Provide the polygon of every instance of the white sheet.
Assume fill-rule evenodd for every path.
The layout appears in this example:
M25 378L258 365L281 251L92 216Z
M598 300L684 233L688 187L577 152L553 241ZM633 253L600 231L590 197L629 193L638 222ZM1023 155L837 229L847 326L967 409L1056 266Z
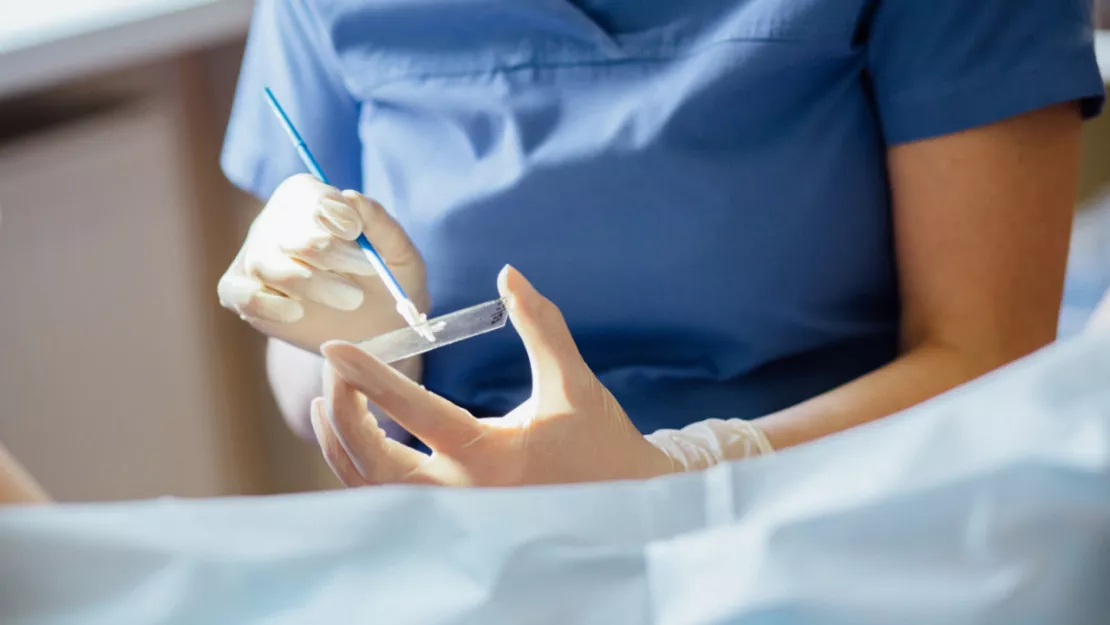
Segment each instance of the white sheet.
M540 623L773 623L777 625L874 624L1105 625L1110 617L1110 335L1071 340L902 415L772 457L725 466L705 473L641 482L507 490L469 491L406 487L223 501L165 501L0 511L0 621L6 624L305 623Z

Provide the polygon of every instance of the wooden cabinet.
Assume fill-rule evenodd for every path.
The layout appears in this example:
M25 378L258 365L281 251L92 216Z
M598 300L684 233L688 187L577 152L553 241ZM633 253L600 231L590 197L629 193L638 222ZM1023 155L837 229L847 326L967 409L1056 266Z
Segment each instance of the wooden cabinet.
M55 496L65 499L142 497L161 494L216 495L245 489L242 472L225 432L233 417L219 401L213 378L213 361L218 358L205 308L196 304L197 295L211 290L199 280L195 222L180 158L173 108L155 99L130 103L0 146L0 411L0 436Z
M264 339L217 304L216 282L240 243L256 207L223 180L216 162L233 76L210 75L204 60L167 64L120 101L49 115L49 97L13 112L0 108L0 439L61 500L92 500L296 491L335 485L314 448L293 439L276 412L264 375Z
M258 203L235 192L218 171L218 156L253 0L110 0L82 2L79 7L28 9L0 25L0 337L0 438L58 498L69 500L296 491L336 485L314 447L295 440L278 416L264 374L264 339L216 303L215 283L241 242ZM70 106L88 100L105 106Z

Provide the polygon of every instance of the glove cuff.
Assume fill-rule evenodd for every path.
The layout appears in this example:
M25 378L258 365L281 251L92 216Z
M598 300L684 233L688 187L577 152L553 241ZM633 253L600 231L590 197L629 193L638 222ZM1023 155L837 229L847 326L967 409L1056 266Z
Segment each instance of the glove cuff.
M727 420L711 419L689 425L681 430L660 430L644 437L652 444L666 454L678 471L690 471L703 470L719 463L775 453L774 449L761 429L749 421L738 419Z
M737 420L748 430L748 434L756 444L758 451L757 455L770 455L776 452L765 433L757 426L749 421L743 420Z

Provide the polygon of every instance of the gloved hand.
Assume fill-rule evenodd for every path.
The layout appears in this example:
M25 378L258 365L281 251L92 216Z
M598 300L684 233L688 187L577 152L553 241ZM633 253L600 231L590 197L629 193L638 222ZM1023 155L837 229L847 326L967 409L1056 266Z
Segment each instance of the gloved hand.
M682 449L697 438L688 436L680 444L659 446L638 432L621 407L583 361L558 309L540 294L516 271L508 268L498 278L499 292L510 299L509 316L523 341L530 360L533 384L531 397L503 418L481 419L431 393L351 344L328 342L322 350L329 363L324 375L325 397L314 400L312 410L313 427L328 463L347 486L402 482L462 486L501 486L647 478L687 469L683 457L671 457L667 447ZM367 409L360 392L394 421L425 442L434 452L431 457L386 438ZM677 432L655 436L669 442Z
M401 227L378 203L354 191L340 191L304 174L291 177L280 185L252 225L244 245L218 284L220 303L264 333L314 352L327 339L363 340L403 326L392 297L354 240L364 232L419 310L425 313L428 307L424 262Z

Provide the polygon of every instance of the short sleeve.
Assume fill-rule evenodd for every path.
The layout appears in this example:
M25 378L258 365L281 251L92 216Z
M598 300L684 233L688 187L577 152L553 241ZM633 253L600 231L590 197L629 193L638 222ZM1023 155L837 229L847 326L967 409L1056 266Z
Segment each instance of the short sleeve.
M358 131L358 105L343 83L334 51L318 18L301 0L260 0L256 4L221 157L222 170L233 184L261 199L267 198L284 178L306 171L287 135L268 106L263 89L270 87L297 128L332 185L341 188L361 189L361 152Z
M868 72L887 143L892 145L966 130L1056 104L1077 101L1085 119L1100 114L1105 92L1095 55L1090 0L875 0L867 41Z

